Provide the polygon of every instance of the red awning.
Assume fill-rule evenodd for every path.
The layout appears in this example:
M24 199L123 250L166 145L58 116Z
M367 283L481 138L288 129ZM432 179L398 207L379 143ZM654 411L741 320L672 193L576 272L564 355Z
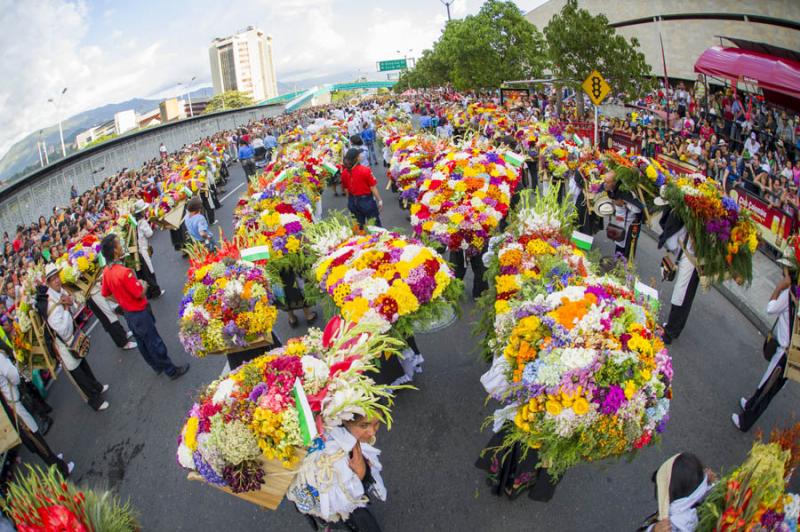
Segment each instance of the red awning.
M735 48L726 48L715 46L704 51L698 59L694 67L695 72L736 81L744 78L757 81L758 86L766 93L777 93L800 101L800 62L750 50Z

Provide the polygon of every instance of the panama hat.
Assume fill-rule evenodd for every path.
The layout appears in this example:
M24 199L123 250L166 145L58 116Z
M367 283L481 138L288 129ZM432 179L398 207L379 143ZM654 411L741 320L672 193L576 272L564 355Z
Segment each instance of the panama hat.
M61 271L61 268L55 264L51 263L46 266L45 271L45 278L48 282L50 278L57 274Z
M133 209L135 214L139 214L145 210L149 207L149 204L142 199L137 199L134 205Z

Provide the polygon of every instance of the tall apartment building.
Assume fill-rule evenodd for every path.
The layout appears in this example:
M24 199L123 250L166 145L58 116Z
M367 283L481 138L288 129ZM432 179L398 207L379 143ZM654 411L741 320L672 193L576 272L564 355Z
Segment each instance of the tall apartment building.
M226 38L216 38L212 41L209 51L213 88L215 94L231 90L236 90L250 94L256 102L275 97L278 93L272 51L272 38L259 29L250 26L244 30Z

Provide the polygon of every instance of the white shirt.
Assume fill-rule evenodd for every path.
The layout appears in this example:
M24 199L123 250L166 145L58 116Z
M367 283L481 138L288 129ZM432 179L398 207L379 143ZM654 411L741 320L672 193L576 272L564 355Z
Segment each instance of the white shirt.
M339 426L328 431L324 436L326 440L324 449L309 453L304 460L286 495L288 499L297 504L302 513L314 515L331 522L346 520L353 510L368 505L368 498L361 481L349 465L349 453L356 444L356 440L345 427ZM380 474L382 467L379 460L380 451L368 444L360 443L361 451L369 466L371 475L375 482L370 488L371 494L381 500L386 500L386 489ZM310 500L305 490L307 486L311 486L317 490L318 496Z
M55 334L53 340L58 355L67 370L71 371L77 368L81 361L71 355L66 342L71 342L74 332L74 320L70 309L66 308L60 303L61 295L67 293L63 288L59 293L48 286L48 323Z
M34 418L27 410L20 401L20 396L18 388L20 380L19 372L7 356L0 354L0 391L11 409L16 413L20 421L25 423L32 433L38 431L38 426ZM11 423L15 425L15 419L10 419Z
M140 256L147 265L150 271L154 273L154 270L149 252L149 240L153 235L153 231L148 221L144 217L138 221L137 230L137 242Z
M748 138L744 144L744 149L746 149L751 156L758 153L760 148L760 144L756 139Z

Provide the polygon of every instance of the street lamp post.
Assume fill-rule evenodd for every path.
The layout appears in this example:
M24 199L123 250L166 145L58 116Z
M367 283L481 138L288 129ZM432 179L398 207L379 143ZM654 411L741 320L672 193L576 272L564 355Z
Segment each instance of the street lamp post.
M48 102L52 103L56 107L57 117L59 129L60 139L62 151L62 158L66 156L65 145L63 136L62 121L61 122L60 108L63 97L67 90L66 86L61 92L59 96L58 103L55 102L53 98L48 99Z
M187 88L187 94L189 105L190 115L193 119L193 110L191 98L191 86L193 82L196 78L196 76L193 76L189 82Z
M451 21L450 5L456 0L440 0L442 4L444 4L446 7L447 12L448 22Z

